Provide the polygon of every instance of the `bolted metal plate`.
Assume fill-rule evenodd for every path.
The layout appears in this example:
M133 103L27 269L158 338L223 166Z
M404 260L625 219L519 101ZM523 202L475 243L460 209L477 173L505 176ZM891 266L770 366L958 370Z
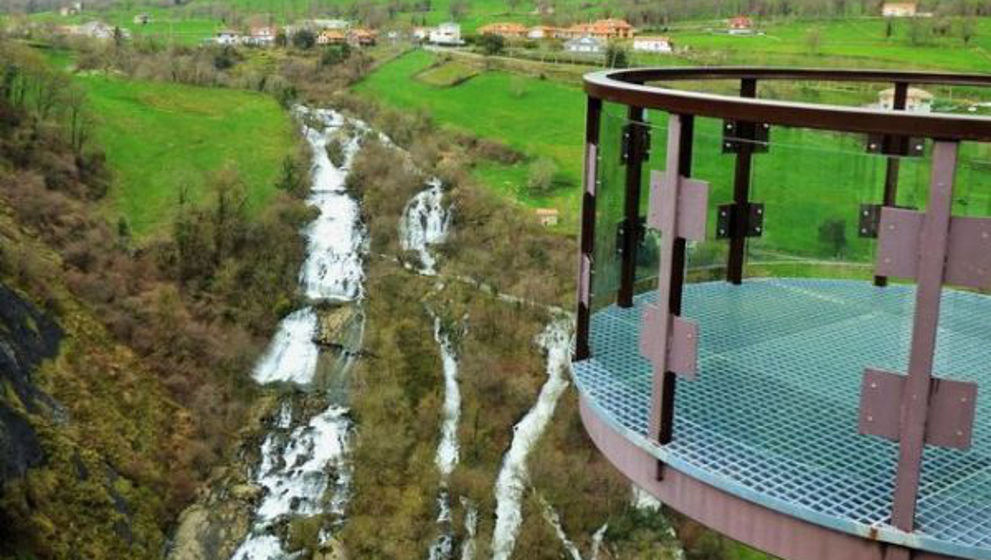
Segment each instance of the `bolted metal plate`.
M951 221L945 277L946 284L958 285L978 289L991 289L991 218L955 217Z
M912 157L920 157L925 155L926 141L922 138L909 138L887 135L869 135L867 139L866 149L867 153L895 156Z
M766 123L751 123L743 121L734 121L726 120L723 124L722 154L739 153L744 145L750 145L750 153L768 153L769 145L770 125Z
M693 380L697 378L699 323L675 315L672 319L672 326L668 353L667 370L672 372L687 380Z
M674 217L677 231L676 236L693 241L705 240L709 186L707 182L683 177L678 178L676 185L672 185L670 180L665 177L659 181L652 181L650 203L647 220L647 225L659 231L663 234L669 234L672 229L671 224L666 223L662 206L665 200L677 200L677 212ZM678 192L673 194L669 192L673 188L677 188Z
M641 355L648 359L656 368L672 372L687 380L694 380L697 375L699 329L697 322L668 314L666 318L662 316L660 309L655 305L644 305L641 332L639 343ZM660 342L667 332L668 342L665 348ZM666 330L663 321L670 321ZM666 352L666 358L662 360L663 352Z
M969 449L972 439L977 388L975 383L933 377L931 385L928 417L926 427L926 445L957 449ZM907 377L898 373L868 368L864 373L861 390L859 429L861 434L878 436L895 441L901 440L901 411Z
M982 289L991 289L991 218L953 217L951 221L944 279L946 284ZM877 257L877 271L879 275L903 278L915 278L919 259L919 240L925 215L915 211L893 208L882 208L879 226Z
M594 144L588 144L586 151L586 162L585 169L586 173L585 182L585 190L588 195L595 196L598 185L598 175L597 171L598 163L598 147Z
M859 430L861 434L878 436L897 441L900 437L900 417L902 394L905 377L896 373L868 368L864 373L861 388L860 415Z
M917 272L919 256L919 239L925 214L909 210L886 207L881 210L878 238L876 270L878 275L900 278L914 278Z
M861 204L858 216L858 235L862 238L876 238L878 235L878 229L882 205L878 204Z
M579 302L587 307L590 302L590 287L591 261L589 255L585 254L580 255L579 272Z
M723 239L734 238L735 232L742 231L743 237L761 237L763 232L764 215L765 211L764 204L752 202L742 206L733 203L721 205L717 208L716 239Z

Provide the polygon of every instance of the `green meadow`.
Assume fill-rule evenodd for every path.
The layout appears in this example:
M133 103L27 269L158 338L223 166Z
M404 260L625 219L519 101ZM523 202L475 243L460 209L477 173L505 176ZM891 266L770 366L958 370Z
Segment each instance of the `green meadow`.
M474 175L499 193L532 207L555 207L562 211L562 230L573 231L577 227L585 97L576 86L496 71L487 71L459 85L445 87L425 83L416 77L438 61L427 51L414 51L383 66L355 88L357 92L374 97L395 108L426 110L438 123L506 143L533 158L550 157L558 163L561 186L547 196L535 196L525 187L529 163L507 166L489 162L478 165ZM858 238L857 223L859 204L880 201L886 163L886 158L865 154L864 136L776 127L772 131L772 146L768 153L756 155L753 170L753 198L767 205L766 234L751 246L772 260L785 254L817 258L868 259L872 245ZM721 121L700 118L696 126L695 176L712 183L712 204L731 200L734 156L721 153ZM618 222L622 198L623 172L618 153L620 130L625 117L624 108L608 106L602 132L600 220ZM963 144L957 212L991 214L990 186L982 171L991 163L991 154L985 145ZM900 185L900 204L917 207L924 206L929 166L922 160L903 161ZM667 118L662 113L649 114L654 128L652 156L648 168L663 168ZM873 91L824 94L817 91L806 94L825 101L858 103L873 98ZM829 222L843 230L843 241L830 242L819 230ZM604 237L615 234L605 227L598 233Z
M90 105L97 116L96 139L106 152L114 178L109 200L110 212L126 217L136 235L148 235L167 225L177 206L181 190L185 189L193 202L204 199L207 179L212 172L228 167L235 169L245 183L248 210L255 213L273 196L283 158L290 153L295 141L290 117L270 96L235 90L196 87L163 83L140 82L86 75L77 79L87 90Z

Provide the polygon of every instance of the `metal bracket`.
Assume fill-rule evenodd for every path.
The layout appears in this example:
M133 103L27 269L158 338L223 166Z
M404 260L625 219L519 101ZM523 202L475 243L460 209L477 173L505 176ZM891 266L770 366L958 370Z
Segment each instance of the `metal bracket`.
M991 289L991 218L961 217L951 217L944 277L945 284L961 286L977 289ZM920 256L920 240L925 215L916 211L894 208L883 208L881 212L878 239L876 268L879 275L901 278L916 278Z
M922 157L925 153L926 140L923 138L873 134L868 136L867 140L866 149L867 153L888 155L892 156L915 157Z
M880 218L881 210L883 206L880 204L860 204L858 230L860 238L876 238L878 235L878 229Z
M730 204L720 205L717 210L716 239L725 239L737 237L761 237L763 232L764 212L764 204L751 202L745 205Z
M669 314L663 318L660 309L653 305L647 305L644 310L642 319L643 329L640 340L640 353L654 364L665 364L666 370L674 373L687 380L694 380L697 376L699 326L697 322ZM665 347L655 343L667 331L668 343ZM661 348L666 348L667 355L665 360L660 356ZM669 329L662 329L663 320L669 321Z
M627 222L624 220L617 225L616 242L616 252L618 255L622 255L627 233ZM637 246L641 246L644 244L646 237L646 218L641 216L636 225Z
M768 153L769 145L770 125L766 123L754 123L750 122L725 120L723 124L723 130L722 153L739 153L743 145L750 145L750 153Z
M626 125L623 129L621 152L621 163L625 164L635 157L635 151L639 150L639 161L644 162L649 161L651 146L651 129L648 123L643 122L633 121Z
M941 378L933 378L929 398L929 412L924 442L929 445L958 449L967 449L971 446L978 384ZM914 397L904 394L907 377L897 373L868 368L864 373L861 391L859 430L861 434L879 436L898 442L901 438L901 411L903 399Z

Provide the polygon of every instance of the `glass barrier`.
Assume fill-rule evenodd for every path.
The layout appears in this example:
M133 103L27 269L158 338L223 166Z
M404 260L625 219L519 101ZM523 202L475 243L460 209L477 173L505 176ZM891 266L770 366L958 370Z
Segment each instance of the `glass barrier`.
M883 199L886 158L867 153L864 135L773 126L766 152L755 153L752 157L750 200L764 205L762 233L748 239L745 276L807 276L823 278L873 278L874 239L862 232L863 205L880 204Z
M618 234L624 215L625 189L625 167L622 163L621 156L623 129L626 123L627 107L604 102L601 117L598 155L594 246L591 291L591 311L614 304L619 290L621 263Z

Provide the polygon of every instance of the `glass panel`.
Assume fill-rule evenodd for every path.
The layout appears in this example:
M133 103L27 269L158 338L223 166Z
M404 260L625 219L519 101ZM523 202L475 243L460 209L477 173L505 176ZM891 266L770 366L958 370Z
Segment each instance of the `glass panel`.
M598 182L596 194L595 243L593 255L593 269L591 291L591 307L592 311L615 303L619 285L621 262L618 246L618 228L623 218L625 187L625 169L621 161L621 148L623 129L626 122L626 106L604 103L601 118L598 158Z
M686 260L686 282L698 282L725 278L728 241L716 239L717 207L733 200L733 182L735 163L735 156L731 154L723 154L723 120L696 117L693 144L693 154L692 177L710 183L706 240L689 244Z
M761 236L748 239L745 276L790 276L869 279L873 277L874 240L860 236L861 204L880 204L883 199L886 158L865 152L865 136L776 126L771 132L771 143L766 153L754 153L752 166L750 200L764 204L764 224Z
M991 144L971 142L962 142L960 148L955 187L955 195L954 214L964 216L991 216Z

